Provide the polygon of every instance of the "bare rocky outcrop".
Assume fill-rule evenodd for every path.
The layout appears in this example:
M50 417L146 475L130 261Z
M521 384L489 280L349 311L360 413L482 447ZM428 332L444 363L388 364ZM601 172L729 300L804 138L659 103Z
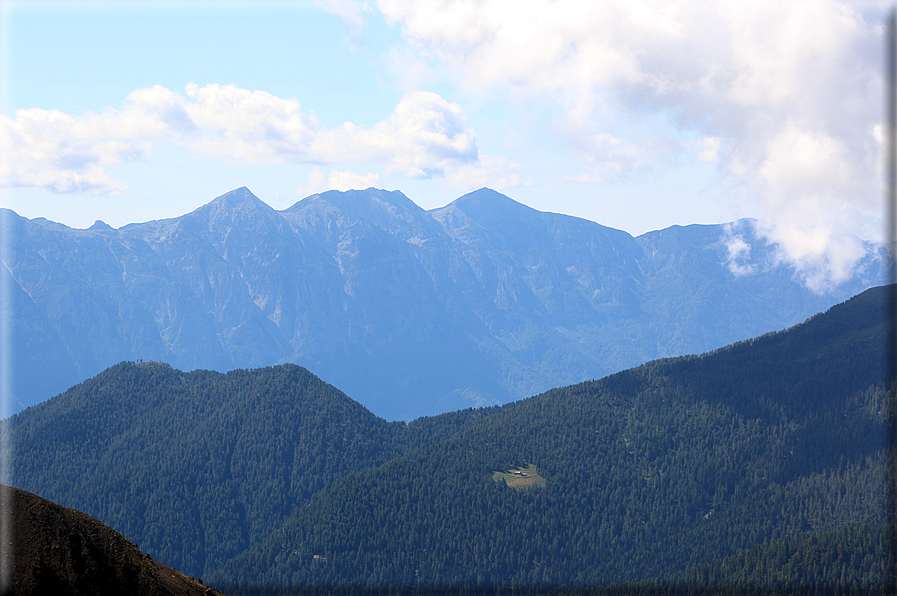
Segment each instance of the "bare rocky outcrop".
M195 596L220 594L143 553L120 534L88 515L56 504L30 493L0 484L4 510L12 531L3 550L3 569L10 573L3 578L3 595L16 596L97 596L115 594L127 594L137 596Z

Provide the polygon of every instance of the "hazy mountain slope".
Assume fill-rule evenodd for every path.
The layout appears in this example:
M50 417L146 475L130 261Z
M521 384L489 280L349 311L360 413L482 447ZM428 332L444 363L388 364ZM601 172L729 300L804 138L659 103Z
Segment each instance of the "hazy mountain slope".
M341 193L333 191L309 197L283 212L285 218L310 237L337 262L343 281L332 290L342 301L344 327L325 334L334 352L329 359L312 367L317 374L338 385L380 415L408 419L464 406L497 403L508 391L501 358L484 352L476 339L489 335L463 304L457 304L457 289L447 274L452 242L430 216L399 192L371 190Z
M209 588L140 552L138 548L112 529L83 513L60 506L30 493L6 486L0 486L11 524L11 582L9 594L17 596L106 596L112 594L127 594L135 596L180 596L221 595Z
M326 588L389 586L400 589L514 586L525 590L541 586L588 586L663 578L771 541L800 539L806 532L831 530L859 523L882 523L883 372L881 364L884 288L876 288L793 329L741 343L704 356L657 361L596 381L559 389L506 406L445 440L408 453L380 467L349 476L320 491L268 539L234 559L215 578L224 585L298 587ZM494 476L529 463L545 485L517 491ZM864 569L866 555L859 552L855 568Z
M221 371L291 362L301 365L344 390L383 417L407 419L474 405L504 403L558 386L602 376L661 356L701 352L795 323L876 283L881 266L872 248L852 279L820 295L809 290L753 232L749 220L730 225L675 227L637 237L578 218L533 210L487 188L467 194L443 208L426 212L399 192L373 189L316 194L278 212L241 187L180 218L129 225L117 230L102 226L80 231L42 219L27 220L5 210L13 242L0 273L7 280L14 316L14 386L19 406L34 404L122 360L147 359L166 361L181 369L207 368Z
M811 295L801 284L795 283L796 273L778 262L776 251L757 237L752 220L742 220L726 226L704 225L677 226L644 234L636 239L646 254L642 266L648 279L645 304L658 323L656 341L660 350L673 354L691 351L688 346L701 345L709 350L720 338L727 344L754 335L759 328L775 330L781 321L810 315L801 312L806 305L815 304L817 312L828 308L823 295ZM879 263L864 262L856 275L872 283L879 272ZM744 253L733 252L729 245L743 243ZM724 309L718 308L719 303L730 305Z
M617 361L610 361L607 353L615 350L616 340L603 332L608 321L650 317L639 308L644 282L636 260L642 253L631 235L581 219L533 210L487 188L460 198L444 208L430 212L456 241L455 262L449 273L454 286L463 289L460 299L489 333L481 339L484 351L496 351L505 360L504 369L511 369L519 398L574 380L600 376L624 366ZM630 366L648 358L625 361Z
M409 449L449 435L482 413L461 412L412 424L387 423L305 370L293 365L224 374L206 371L183 373L161 363L122 363L48 401L28 409L2 422L10 432L16 486L95 516L155 556L192 575L205 576L228 559L271 532L292 510L333 479L386 462Z

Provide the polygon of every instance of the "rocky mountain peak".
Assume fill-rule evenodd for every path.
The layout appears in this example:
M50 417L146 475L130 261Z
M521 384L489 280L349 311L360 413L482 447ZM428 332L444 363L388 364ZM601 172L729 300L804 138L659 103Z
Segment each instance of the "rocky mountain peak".
M484 187L460 197L443 209L451 208L458 209L477 221L484 219L488 220L498 217L507 217L510 213L517 217L527 215L534 216L539 214L539 212L505 195L487 187Z
M220 240L228 235L232 229L239 228L251 234L258 233L261 229L272 230L282 230L289 227L278 212L254 195L249 189L244 186L226 193L179 219L182 225L198 236L205 237L211 234L209 238L213 245L220 245Z
M193 213L231 211L231 212L242 211L273 211L273 209L252 193L248 188L244 186L219 196L210 202L194 211Z
M96 220L94 224L93 224L88 228L86 229L90 230L113 230L113 228L102 220Z
M486 187L481 188L463 195L452 202L459 205L476 205L503 204L525 206L521 203L493 189Z
M381 220L385 217L406 219L423 215L425 211L399 191L389 191L372 187L364 190L355 190L341 191L333 190L309 196L282 212L286 214L309 209L315 209L319 210L325 205L336 209L343 213L365 221Z
M385 232L404 241L419 243L442 234L440 227L426 214L428 213L399 191L390 191L371 187L365 190L329 191L307 197L282 212L287 218L305 227L315 227L314 220L337 218L347 226L359 221Z

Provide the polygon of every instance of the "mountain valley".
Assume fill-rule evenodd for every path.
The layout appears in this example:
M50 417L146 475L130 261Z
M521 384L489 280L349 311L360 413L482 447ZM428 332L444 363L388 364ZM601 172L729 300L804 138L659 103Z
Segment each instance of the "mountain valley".
M882 554L884 413L883 326L887 288L874 288L799 325L704 354L658 360L593 381L567 386L499 407L468 409L405 422L388 422L295 364L221 373L207 371L181 372L159 362L124 362L58 396L3 421L15 451L16 486L100 519L153 556L230 594L283 590L292 593L460 590L521 592L607 589L637 593L676 593L683 586L772 586L784 593L879 590L885 572ZM505 477L517 470L539 476L528 488L511 487Z

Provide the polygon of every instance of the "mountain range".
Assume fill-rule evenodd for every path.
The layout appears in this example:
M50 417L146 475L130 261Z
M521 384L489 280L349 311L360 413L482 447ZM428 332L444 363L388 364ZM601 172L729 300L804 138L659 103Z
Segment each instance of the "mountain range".
M723 225L677 226L636 236L579 218L534 210L490 189L482 189L463 196L443 208L425 211L397 190L330 191L305 198L286 210L276 211L242 187L221 196L185 216L112 228L100 222L88 229L74 229L43 219L27 219L7 210L3 214L12 241L0 269L14 313L12 334L14 411L36 404L124 360L160 360L180 369L227 370L296 363L343 390L383 418L407 420L468 407L502 404L560 386L597 378L660 357L703 352L794 324L879 282L882 253L870 244L851 279L822 294L811 291L747 219Z
M300 366L286 365L221 373L206 371L181 372L159 362L123 362L55 397L0 422L11 443L16 486L94 516L155 557L228 593L325 593L583 593L683 594L682 586L696 586L696 593L879 593L886 575L883 522L885 391L883 358L886 288L873 288L792 328L734 344L703 355L658 360L593 381L567 386L499 407L469 409L405 422L387 422Z

